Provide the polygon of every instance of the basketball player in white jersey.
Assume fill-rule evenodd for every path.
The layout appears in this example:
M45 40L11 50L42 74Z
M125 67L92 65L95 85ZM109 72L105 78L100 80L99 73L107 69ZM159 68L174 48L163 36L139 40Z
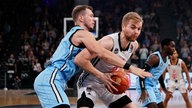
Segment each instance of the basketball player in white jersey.
M87 72L84 71L80 76L77 85L78 93L78 97L77 108L82 108L80 107L87 108L93 108L96 102L97 98L98 98L103 101L104 104L109 108L136 108L136 106L128 96L124 93L117 95L113 94L107 90L105 86L99 79L92 75ZM124 60L126 61L131 58L130 57L136 50L138 47L138 43L136 40L140 34L141 32L143 21L141 16L134 12L130 12L126 14L125 14L122 20L122 31L118 33L114 33L107 36L104 36L100 41L99 39L100 44L104 46L107 49L111 51L117 55ZM97 69L102 72L107 73L109 73L119 69L118 67L107 63L101 59L97 58L92 61L92 63L95 67ZM78 62L82 62L81 58L79 58ZM134 70L129 70L133 73ZM80 63L83 64L85 63Z
M80 68L79 66L84 69L89 70L88 73L89 72L95 75L108 87L108 89L112 89L116 90L113 84L118 84L109 77L104 74L96 69L97 68L94 68L90 62L91 58L89 59L84 59L81 61L86 61L87 64L75 64L78 60L79 55L78 54L85 49L91 55L96 56L102 59L111 64L116 65L125 69L131 69L131 70L135 69L135 68L131 66L123 60L113 53L111 51L107 50L98 43L95 38L89 31L90 30L94 28L95 22L94 15L92 11L93 10L91 6L85 5L76 5L72 11L72 15L74 23L75 24L67 34L63 37L56 50L47 64L45 69L36 77L34 84L34 89L40 101L42 107L45 108L70 108L70 104L67 96L65 92L65 88L67 83L71 78L73 76L77 73ZM151 74L141 69L136 69L135 71L140 75L144 77L150 75L152 75ZM86 55L81 55L84 56L88 56ZM79 57L82 58L84 57Z
M187 90L189 91L191 90L191 86L190 77L188 71L188 70L185 63L182 59L178 58L178 52L175 50L173 54L174 55L171 55L169 60L168 61L168 65L166 69L167 69L164 73L164 77L166 73L168 70L169 78L167 86L167 89L171 92L173 93L174 92L177 87L178 89L182 95L184 99L184 100L186 103L186 108L191 108L191 104L188 97L188 93ZM168 102L171 97L167 95L166 96L164 102L164 104L165 108L167 108L167 106ZM188 84L188 86L186 89L186 85L185 80L183 76L183 71L186 75L187 80Z

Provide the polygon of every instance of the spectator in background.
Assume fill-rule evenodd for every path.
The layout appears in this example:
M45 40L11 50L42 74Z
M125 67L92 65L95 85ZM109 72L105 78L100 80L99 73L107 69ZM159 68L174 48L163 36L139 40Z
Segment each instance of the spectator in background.
M160 50L160 46L157 39L155 39L153 44L151 45L150 50L153 52Z
M138 51L137 49L136 52L132 54L130 61L133 66L138 67L139 67L139 58L137 53Z
M188 70L190 70L192 63L192 62L191 58L192 60L191 56L188 56L186 62L185 62Z
M39 60L40 59L36 58L32 61L32 65L33 71L31 75L32 75L32 81L34 81L36 77L42 70L41 63L40 65Z
M13 53L11 53L8 59L6 64L8 68L6 69L8 69L7 72L8 77L7 81L8 85L8 88L13 88L12 82L13 84L14 80L14 75L16 72L16 60Z
M14 82L13 85L15 89L20 89L21 85L21 80L17 74L14 78Z
M189 52L189 56L191 56L192 58L192 43L189 48L190 54Z
M16 60L13 53L11 53L8 59L7 63L8 69L8 73L10 76L11 79L12 77L12 73L13 75L16 71Z
M180 51L181 57L184 61L185 62L187 62L187 58L188 58L190 52L187 42L185 42L183 47L181 47L181 53Z
M142 67L147 59L148 53L149 53L148 49L147 49L145 44L142 44L141 48L139 49L140 59L140 67Z
M7 62L8 64L9 65L14 67L14 66L16 62L16 60L13 53L11 53L9 57Z
M149 34L145 34L145 37L143 41L142 40L142 45L145 44L145 47L148 49L150 49L150 47L152 43L150 37L150 35Z
M46 60L47 56L46 54L45 56L45 51L43 50L41 50L39 55L38 58L41 65L42 69L44 69L44 64Z

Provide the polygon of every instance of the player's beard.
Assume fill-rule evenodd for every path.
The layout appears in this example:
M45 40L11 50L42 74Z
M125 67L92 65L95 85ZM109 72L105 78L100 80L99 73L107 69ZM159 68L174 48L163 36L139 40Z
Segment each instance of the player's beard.
M130 34L129 31L124 31L124 32L125 37L128 41L133 42L136 40L135 34L134 36L131 32Z
M85 25L89 31L95 30L94 29L94 27L91 28L88 24L85 24Z
M136 40L137 39L135 39L131 36L126 36L126 38L127 40L132 42Z

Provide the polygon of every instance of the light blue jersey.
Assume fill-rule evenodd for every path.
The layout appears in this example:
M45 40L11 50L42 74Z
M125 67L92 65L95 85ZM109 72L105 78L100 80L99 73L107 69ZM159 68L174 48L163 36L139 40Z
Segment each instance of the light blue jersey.
M146 99L146 101L142 103L143 105L144 106L145 106L150 103L152 102L156 102L157 104L161 102L162 102L162 97L160 92L158 88L157 89L158 82L159 84L158 80L161 75L162 75L168 64L167 59L168 61L168 57L166 58L166 62L164 62L159 51L152 53L154 55L158 55L159 59L159 63L157 67L154 67L150 70L149 71L152 75L152 77L146 77L144 81L145 88L148 93L149 97L150 98ZM140 85L139 81L139 77L137 77L136 82L136 88L139 93L141 93ZM148 58L149 60L150 55Z
M69 80L77 71L80 68L74 63L74 59L77 54L83 49L78 47L77 47L71 43L71 38L74 33L78 30L82 29L82 28L78 26L74 26L76 27L73 27L61 41L59 45L56 50L52 56L52 57L49 62L52 66L56 67L59 71L61 71L62 74L65 80Z
M65 90L66 84L69 79L77 72L78 72L79 68L74 62L74 59L75 57L83 48L78 47L72 44L71 42L71 38L75 32L76 33L78 30L82 30L82 28L78 26L76 26L71 29L61 41L58 47L52 56L45 69L39 74L35 80L34 87L35 90L37 94L43 108L51 108L58 105L65 104L70 105L66 94L64 90Z

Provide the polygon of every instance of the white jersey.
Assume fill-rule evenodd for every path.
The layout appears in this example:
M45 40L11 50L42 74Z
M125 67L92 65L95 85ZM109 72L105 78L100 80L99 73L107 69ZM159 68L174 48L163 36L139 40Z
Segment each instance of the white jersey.
M171 62L169 58L168 63L167 69L171 80L179 80L183 78L182 71L182 65L181 67L182 60L180 59L178 59L178 61L176 65L171 64Z
M108 35L108 36L112 38L114 42L113 45L113 47L111 51L117 55L121 58L126 61L130 58L133 52L135 52L135 51L138 47L138 43L137 41L131 42L130 43L127 47L128 48L124 49L121 46L120 37L120 33L115 33ZM100 71L103 72L111 72L118 69L118 67L107 63L101 59L95 59L92 63L95 67L96 68ZM79 80L79 81L78 85L82 85L82 82L84 82L84 80L94 81L99 82L93 75L86 72L83 72L80 77Z

